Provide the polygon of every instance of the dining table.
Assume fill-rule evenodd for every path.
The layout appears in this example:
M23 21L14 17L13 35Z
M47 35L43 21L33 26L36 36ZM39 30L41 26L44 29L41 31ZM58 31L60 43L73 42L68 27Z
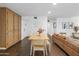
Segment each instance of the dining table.
M29 39L31 42L31 43L35 40L42 39L46 40L45 41L47 45L48 43L49 38L47 34L39 34L41 35L37 34L33 34L35 35L31 35L29 38ZM31 45L31 51L32 49L32 43ZM32 54L32 51L31 52ZM47 54L47 53L46 52L46 54ZM30 55L31 55L31 54L30 53Z

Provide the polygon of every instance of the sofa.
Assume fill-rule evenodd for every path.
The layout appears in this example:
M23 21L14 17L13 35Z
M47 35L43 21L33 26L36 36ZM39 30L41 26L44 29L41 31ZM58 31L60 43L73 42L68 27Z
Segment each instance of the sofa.
M69 55L72 56L79 56L79 40L77 39L75 39L68 37L58 34L53 34L52 37L53 42L55 43Z
M73 37L74 38L79 39L79 33L72 33Z

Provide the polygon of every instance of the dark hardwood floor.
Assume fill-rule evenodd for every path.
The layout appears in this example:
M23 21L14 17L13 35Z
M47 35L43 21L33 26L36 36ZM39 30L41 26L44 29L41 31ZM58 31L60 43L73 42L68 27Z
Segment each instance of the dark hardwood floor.
M0 56L30 56L30 40L29 42L28 38L26 38L24 39L13 46L9 48L6 50L0 50ZM50 56L66 56L66 55L56 44L52 43L51 47L52 45ZM42 52L40 51L41 52L36 52L36 54L34 55L38 56L42 56Z

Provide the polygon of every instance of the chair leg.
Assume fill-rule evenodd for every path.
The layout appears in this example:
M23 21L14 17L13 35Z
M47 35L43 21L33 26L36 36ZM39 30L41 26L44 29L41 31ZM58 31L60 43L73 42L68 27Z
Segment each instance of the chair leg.
M33 55L34 57L35 52L33 49Z
M51 45L48 46L49 51L49 55L51 52Z
M47 46L45 52L46 50L46 57L48 55L47 50Z
M31 44L30 55L31 57L32 54L32 46Z
M51 46L49 46L49 55L51 52Z
M45 51L44 49L43 54L45 57Z

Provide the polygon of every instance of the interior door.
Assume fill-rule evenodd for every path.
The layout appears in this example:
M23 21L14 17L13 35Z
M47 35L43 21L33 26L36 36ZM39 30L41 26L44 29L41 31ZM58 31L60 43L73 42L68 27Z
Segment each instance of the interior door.
M19 36L19 40L21 40L21 16L19 16L19 21L18 25L19 23L19 28L18 32Z
M6 43L7 47L11 46L13 43L13 12L11 10L7 9L6 12L6 17L7 15L6 20Z
M14 14L14 41L15 43L18 42L18 38L19 40L18 35L18 15L16 14Z
M5 36L5 27L6 29L5 22L6 20L5 19L6 13L5 15L6 11L5 13L5 8L0 8L0 48L5 48L5 41L6 43Z

